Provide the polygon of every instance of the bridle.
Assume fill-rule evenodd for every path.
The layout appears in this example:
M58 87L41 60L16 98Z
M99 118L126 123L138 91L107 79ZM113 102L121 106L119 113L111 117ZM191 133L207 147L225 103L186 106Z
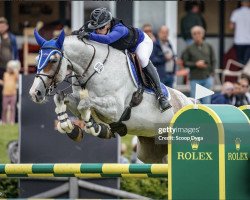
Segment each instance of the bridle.
M85 71L81 75L77 74L73 75L66 75L65 79L63 80L68 83L69 83L69 86L59 91L59 90L52 94L53 90L57 87L56 75L57 76L61 68L62 59L64 58L69 62L73 72L75 72L74 67L74 66L71 60L66 57L65 56L61 49L55 48L56 47L52 47L40 48L43 49L49 49L56 50L61 54L60 59L57 66L55 73L53 75L49 75L40 73L36 74L36 76L34 77L40 78L40 79L42 82L46 91L45 96L54 96L55 94L66 90L72 86L79 86L83 89L86 89L87 84L96 73L100 73L100 71L94 67L95 69L93 73L84 81L84 79L86 76L89 69L92 64L95 57L96 51L96 47L95 49L94 45L88 43L83 40L82 40L85 44L90 46L93 48L94 52L88 65ZM50 85L47 87L45 82L43 78L42 79L43 76L48 77L46 78L51 79ZM108 58L110 52L110 48L108 45L108 52L104 60L101 64L104 65L106 62ZM72 83L69 79L73 78L74 76L77 80L77 82Z
M64 56L63 52L59 49L54 47L44 47L40 49L49 49L56 50L61 53L60 59L57 66L55 73L52 75L45 74L39 73L37 73L35 77L40 79L41 80L43 84L45 89L46 89L46 94L44 95L49 96L50 94L57 85L56 81L56 77L60 70L61 66L62 59ZM51 79L50 86L49 84L48 89L45 82L43 78L42 78L43 76L48 77L46 78Z

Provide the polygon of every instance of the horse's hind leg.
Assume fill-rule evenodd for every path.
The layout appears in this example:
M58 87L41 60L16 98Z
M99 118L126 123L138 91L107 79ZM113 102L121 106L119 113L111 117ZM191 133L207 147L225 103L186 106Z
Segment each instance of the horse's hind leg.
M155 140L154 138L138 136L138 142L137 151L138 157L142 162L147 163L162 163L167 162L167 159L166 159L168 151L167 144L164 145L160 144L155 144Z

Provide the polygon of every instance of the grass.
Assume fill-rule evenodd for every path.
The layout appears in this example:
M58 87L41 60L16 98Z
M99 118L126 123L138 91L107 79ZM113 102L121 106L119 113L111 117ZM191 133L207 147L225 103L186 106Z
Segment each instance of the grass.
M16 124L14 125L0 125L0 163L10 163L10 161L8 155L7 146L10 141L14 140L18 140L18 125Z
M18 140L18 125L16 124L14 125L0 125L0 163L6 164L4 163L10 163L7 148L9 142L14 140ZM0 180L0 199L3 198L18 198L18 179L14 178L5 178Z

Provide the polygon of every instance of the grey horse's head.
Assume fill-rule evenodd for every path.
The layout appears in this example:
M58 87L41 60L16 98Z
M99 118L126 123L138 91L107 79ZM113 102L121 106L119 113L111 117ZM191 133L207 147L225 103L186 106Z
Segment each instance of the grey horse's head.
M30 89L29 93L31 96L33 101L37 103L42 103L46 101L46 97L49 93L56 85L64 80L67 71L67 67L65 63L65 59L63 59L63 43L66 36L63 29L57 39L52 39L48 41L43 38L35 29L34 31L34 35L37 42L40 47L39 55L37 57L37 73L31 88Z

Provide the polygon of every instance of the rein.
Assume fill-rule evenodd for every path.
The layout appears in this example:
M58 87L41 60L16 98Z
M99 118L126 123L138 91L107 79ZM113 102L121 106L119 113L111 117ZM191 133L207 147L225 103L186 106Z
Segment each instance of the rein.
M86 69L82 75L81 77L85 77L94 59L96 53L96 49L95 49L94 45L88 43L83 40L82 41L87 45L92 46L93 50L94 48L94 53L89 64L88 65ZM86 89L87 84L90 80L98 71L96 68L95 71L89 76L85 82L79 85L82 89ZM110 48L108 44L108 52L103 62L102 63L103 66L106 62L108 58L110 52Z

